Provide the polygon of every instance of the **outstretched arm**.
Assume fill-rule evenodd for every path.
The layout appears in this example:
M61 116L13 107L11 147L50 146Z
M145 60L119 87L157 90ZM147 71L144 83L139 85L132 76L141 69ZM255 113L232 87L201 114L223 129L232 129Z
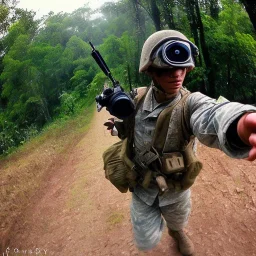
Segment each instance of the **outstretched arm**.
M256 159L256 113L247 113L243 115L238 122L237 128L237 132L241 140L246 144L252 147L252 148L249 153L247 160L252 161Z
M231 157L239 159L246 159L252 161L256 159L256 149L254 136L250 135L256 134L255 125L255 121L256 107L249 105L226 101L224 102L219 102L200 93L197 92L190 95L187 101L189 112L189 121L194 135L198 138L200 142L210 147L217 148L221 150Z

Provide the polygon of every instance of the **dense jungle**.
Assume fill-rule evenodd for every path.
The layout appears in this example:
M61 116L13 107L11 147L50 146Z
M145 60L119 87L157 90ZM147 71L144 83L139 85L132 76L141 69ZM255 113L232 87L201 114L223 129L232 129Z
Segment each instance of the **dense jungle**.
M253 1L217 0L146 0L123 0L116 2L108 2L98 9L94 10L85 5L71 13L50 13L40 19L35 19L35 12L16 8L17 1L2 1L0 9L0 154L5 155L35 136L56 120L63 120L75 115L92 104L96 95L102 91L103 86L106 81L106 77L91 57L90 41L94 44L103 56L113 75L127 91L130 86L136 87L148 85L149 81L147 77L139 74L138 69L141 48L143 43L148 36L155 31L165 29L174 29L182 32L200 48L200 55L196 61L197 68L186 78L185 85L191 91L200 91L212 97L223 96L229 100L245 103L255 104L256 100L255 78L256 67L255 14L256 6Z

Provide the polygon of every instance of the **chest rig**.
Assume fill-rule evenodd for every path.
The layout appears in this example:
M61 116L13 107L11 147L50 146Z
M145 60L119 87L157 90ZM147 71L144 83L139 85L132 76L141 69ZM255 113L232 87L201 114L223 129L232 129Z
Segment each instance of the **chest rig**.
M175 189L177 191L188 189L194 182L202 167L202 164L196 157L193 150L194 138L186 121L186 116L188 111L186 108L186 100L190 93L190 92L182 88L181 91L181 97L175 104L166 106L158 116L152 141L150 145L142 151L134 153L133 144L134 134L133 134L135 122L133 117L129 120L125 126L128 127L128 131L125 137L127 137L127 158L131 160L135 164L131 167L133 174L136 173L137 178L137 182L145 188L149 187L151 183L157 184L161 194L171 189ZM145 88L138 88L138 94L135 100L136 106L136 112L141 107L148 90ZM170 133L171 121L175 121L176 122L171 125L175 127L175 132ZM176 140L176 144L172 147L172 140ZM177 116L172 120L173 115Z

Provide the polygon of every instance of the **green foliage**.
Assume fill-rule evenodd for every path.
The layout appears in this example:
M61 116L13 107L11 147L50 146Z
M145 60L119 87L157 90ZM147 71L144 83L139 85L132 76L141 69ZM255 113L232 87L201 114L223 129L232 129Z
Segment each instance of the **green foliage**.
M1 4L0 7L0 24L4 24L8 18L9 13L10 11L8 7L4 5ZM4 26L2 25L0 29L1 32L5 31L7 24Z
M256 75L255 70L256 59L255 48L256 42L252 35L252 27L246 14L240 5L234 3L230 4L230 1L223 1L223 8L219 15L218 22L207 16L204 17L204 23L207 34L207 40L214 65L214 68L218 75L216 78L216 90L218 95L222 95L231 100L246 102L251 102L256 101L255 96L255 86L253 81Z
M75 99L73 95L71 94L66 93L68 92L63 92L60 96L61 100L60 113L65 115L71 115L75 113Z
M15 14L13 11L15 8L17 4L17 0L13 0L11 1L1 1L0 8L0 33L1 35L5 35L8 30L9 26L18 18L17 11Z
M185 87L187 87L190 91L194 92L198 91L201 91L201 88L205 86L204 82L206 78L205 75L206 71L204 67L198 67L193 70L193 71L188 74L184 82Z
M87 41L92 42L100 52L110 69L113 76L127 91L130 84L136 87L148 85L151 81L147 76L138 74L141 48L146 38L156 30L159 26L163 29L177 29L187 35L189 39L197 44L200 50L200 56L197 60L197 66L186 78L185 85L192 91L200 90L204 92L205 88L211 84L215 87L215 95L222 95L228 99L251 103L256 101L255 79L256 75L256 49L255 32L246 12L242 6L236 1L231 0L191 1L158 0L154 2L141 0L121 0L115 3L110 2L106 3L99 9L97 17L93 17L94 12L86 5L76 10L72 13L51 13L39 21L34 19L35 13L19 9L15 10L12 20L9 15L13 7L0 5L0 21L4 23L0 28L3 32L8 31L0 40L0 153L8 153L13 147L22 144L41 130L53 120L69 118L96 101L94 97L102 92L103 87L106 83L112 86L109 80L100 69L91 56L91 49ZM197 7L201 8L198 13Z
M36 136L38 133L38 128L34 125L28 126L20 129L15 123L7 122L9 121L3 121L1 118L0 123L0 154L8 154L14 150L17 145L21 145L28 141L32 138Z

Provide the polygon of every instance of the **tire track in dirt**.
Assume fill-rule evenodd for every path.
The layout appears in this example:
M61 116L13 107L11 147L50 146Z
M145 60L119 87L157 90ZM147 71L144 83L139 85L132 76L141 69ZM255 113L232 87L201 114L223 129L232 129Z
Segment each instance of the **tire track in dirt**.
M52 171L53 175L47 180L47 185L31 203L24 213L22 219L18 220L10 238L9 249L32 250L34 256L37 248L42 251L36 255L89 256L150 255L154 256L167 255L179 256L173 240L168 237L166 230L160 243L156 248L149 252L139 252L133 244L132 231L129 214L130 193L122 194L105 179L103 170L102 153L108 146L118 140L110 135L101 124L110 117L106 111L95 114L90 128L84 137L69 153L64 165L60 168ZM204 168L192 190L193 207L189 224L187 229L195 244L197 255L201 256L222 255L229 256L240 255L256 255L255 216L256 208L255 204L256 164L252 163L230 159L218 150L209 149L199 144L198 149L200 158L204 163Z

